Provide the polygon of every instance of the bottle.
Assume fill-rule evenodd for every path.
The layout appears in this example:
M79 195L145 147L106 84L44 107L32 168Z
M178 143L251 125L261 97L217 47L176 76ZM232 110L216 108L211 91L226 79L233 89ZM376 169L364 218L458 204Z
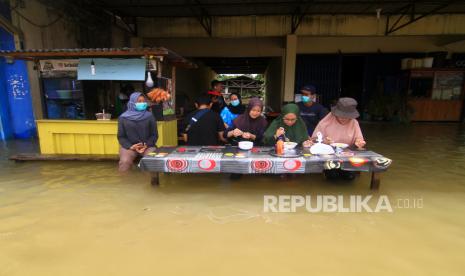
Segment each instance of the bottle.
M276 146L276 153L277 155L281 155L284 154L284 143L282 139L279 139L277 142L275 148Z

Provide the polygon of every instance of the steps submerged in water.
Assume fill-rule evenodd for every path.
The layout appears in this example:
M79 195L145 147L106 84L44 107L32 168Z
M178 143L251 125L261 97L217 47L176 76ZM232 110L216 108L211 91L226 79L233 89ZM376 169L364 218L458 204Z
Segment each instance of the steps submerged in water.
M67 154L49 154L27 153L19 153L21 154L16 154L9 157L9 161L10 160L18 162L35 161L96 161L100 162L105 161L119 161L119 155L101 155Z

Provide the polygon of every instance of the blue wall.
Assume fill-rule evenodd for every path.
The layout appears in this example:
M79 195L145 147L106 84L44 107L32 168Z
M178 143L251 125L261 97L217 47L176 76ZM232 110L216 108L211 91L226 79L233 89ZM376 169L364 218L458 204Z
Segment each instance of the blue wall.
M12 127L10 122L9 103L8 95L7 90L5 71L6 65L4 58L0 58L0 140L8 139L13 137L13 132ZM0 27L0 49L4 49L4 45L7 40L8 42L8 36L12 36Z
M4 58L0 58L0 140L12 138L29 138L36 135L36 130L32 102L28 77L27 68L25 61L15 60L13 64L7 64ZM0 49L5 50L15 50L14 37L12 34L0 27ZM4 17L9 18L10 16L2 6L0 10Z

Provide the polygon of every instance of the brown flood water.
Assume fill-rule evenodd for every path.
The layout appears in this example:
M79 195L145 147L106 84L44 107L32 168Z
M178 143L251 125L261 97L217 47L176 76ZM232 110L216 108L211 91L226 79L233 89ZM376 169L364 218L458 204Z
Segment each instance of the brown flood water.
M0 144L0 275L68 275L361 275L465 275L465 127L457 124L417 124L406 126L383 124L367 124L362 126L370 148L395 160L390 170L383 175L379 195L387 195L394 208L394 213L309 213L303 210L296 213L263 213L263 195L370 195L368 175L363 175L351 183L327 183L321 175L303 175L286 181L270 176L246 176L233 184L225 175L180 175L162 176L163 187L156 189L150 186L148 176L135 170L126 177L119 177L114 163L54 162L32 162L16 164L5 159L13 152L19 143ZM421 198L424 208L399 208L399 200L408 199L411 204Z

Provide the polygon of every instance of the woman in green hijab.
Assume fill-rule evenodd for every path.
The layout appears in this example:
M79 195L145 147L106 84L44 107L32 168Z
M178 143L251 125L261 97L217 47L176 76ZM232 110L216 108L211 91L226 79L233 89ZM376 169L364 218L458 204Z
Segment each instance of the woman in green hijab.
M297 142L295 143L301 144L309 139L305 123L300 116L300 112L298 106L295 104L286 104L282 109L280 116L275 119L270 125L264 134L264 145L274 145L280 136L284 136L292 142Z

